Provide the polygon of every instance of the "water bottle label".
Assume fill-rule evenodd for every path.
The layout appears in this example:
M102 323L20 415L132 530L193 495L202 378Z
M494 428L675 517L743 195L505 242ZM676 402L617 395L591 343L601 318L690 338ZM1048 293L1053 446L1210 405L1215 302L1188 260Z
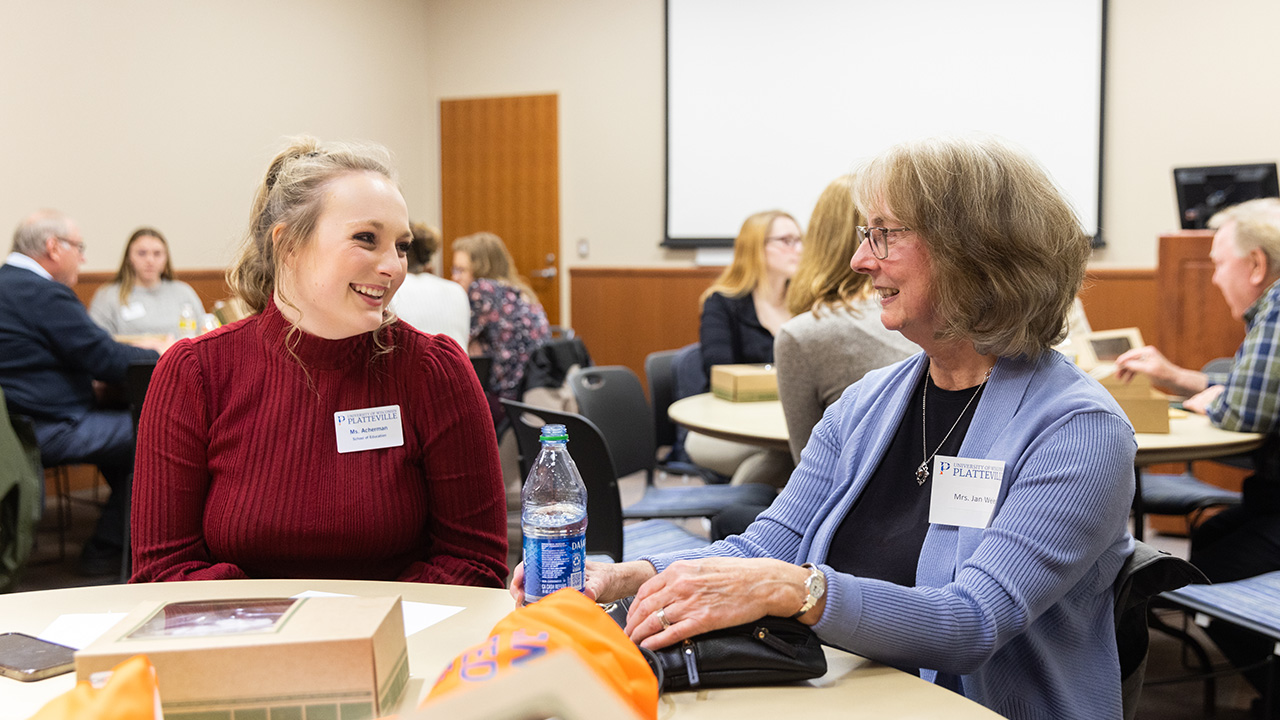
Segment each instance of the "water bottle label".
M585 544L585 533L565 537L543 538L525 536L523 541L525 592L527 602L534 602L562 588L569 587L581 590L584 584Z

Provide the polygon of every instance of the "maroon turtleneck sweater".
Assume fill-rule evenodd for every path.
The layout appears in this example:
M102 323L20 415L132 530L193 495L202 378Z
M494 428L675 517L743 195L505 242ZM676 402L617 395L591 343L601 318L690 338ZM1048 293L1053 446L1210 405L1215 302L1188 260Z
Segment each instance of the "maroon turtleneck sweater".
M272 303L263 313L175 346L158 363L144 406L139 434L132 507L133 582L238 578L336 578L414 581L501 587L507 571L505 497L491 420L483 393L465 354L449 337L423 334L398 321L385 334L395 349L378 356L369 334L329 341L298 331L286 339L291 327ZM334 412L400 405L404 446L341 454L337 453Z

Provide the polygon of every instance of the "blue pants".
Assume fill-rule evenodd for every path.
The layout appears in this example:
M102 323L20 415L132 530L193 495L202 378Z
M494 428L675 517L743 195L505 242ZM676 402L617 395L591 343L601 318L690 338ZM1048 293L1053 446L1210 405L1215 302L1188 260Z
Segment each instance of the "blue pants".
M121 551L127 530L134 456L134 435L130 413L124 410L92 411L76 422L60 422L32 419L44 467L79 463L95 465L106 479L111 491L93 535L85 547L86 555L100 555Z

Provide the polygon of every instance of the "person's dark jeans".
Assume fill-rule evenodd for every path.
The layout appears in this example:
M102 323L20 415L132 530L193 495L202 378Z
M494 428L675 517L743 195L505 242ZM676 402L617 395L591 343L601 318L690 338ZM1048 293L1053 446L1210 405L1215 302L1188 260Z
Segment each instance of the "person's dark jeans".
M77 422L54 422L32 419L44 467L79 463L96 465L112 490L93 534L85 546L82 557L100 558L119 554L122 550L127 527L134 456L134 440L131 416L127 410L93 411Z
M1190 560L1214 583L1240 580L1280 569L1280 512L1260 512L1243 503L1224 510L1203 523L1192 533ZM1210 623L1206 631L1233 666L1243 667L1265 661L1276 641L1225 622ZM1247 680L1261 693L1266 693L1268 668L1264 667L1243 673Z

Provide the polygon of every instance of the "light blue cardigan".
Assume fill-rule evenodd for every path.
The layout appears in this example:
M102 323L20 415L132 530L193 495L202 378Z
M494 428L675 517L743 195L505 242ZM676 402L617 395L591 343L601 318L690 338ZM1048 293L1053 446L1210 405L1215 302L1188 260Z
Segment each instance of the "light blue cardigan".
M905 412L915 408L917 381L927 365L923 353L865 376L828 409L803 452L801 462L775 503L744 533L700 550L649 558L660 572L674 560L719 555L772 558L820 564L827 578L826 608L815 630L824 642L886 663L923 669L921 675L1011 718L1115 718L1121 715L1120 672L1115 638L1113 585L1118 571L1134 546L1126 526L1134 489L1135 442L1132 427L1112 397L1060 354L1050 351L1035 360L1001 359L996 365L962 445L960 456L1005 461L1004 479L990 525L984 530L931 524L921 552L914 589L840 573L823 564L834 533L880 461Z

